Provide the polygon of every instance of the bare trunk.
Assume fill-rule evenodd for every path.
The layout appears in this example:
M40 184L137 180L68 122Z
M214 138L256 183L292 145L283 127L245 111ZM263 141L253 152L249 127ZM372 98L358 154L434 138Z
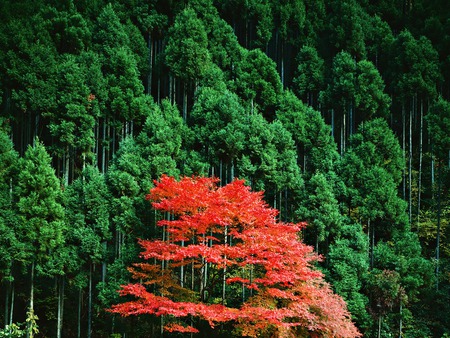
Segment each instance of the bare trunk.
M82 299L82 289L80 286L79 290L78 301L78 309L77 326L77 338L81 338L81 317Z
M29 309L29 313L32 317L34 314L34 276L35 264L34 260L31 264L30 275L30 296ZM27 338L32 338L33 336L33 332L32 321L28 321L27 326Z
M148 39L147 44L148 42L149 56L149 72L147 78L147 94L150 95L151 95L152 85L152 69L153 49L153 41L151 36L151 32L148 32Z
M11 284L12 289L11 292L11 303L10 310L9 321L9 325L12 325L13 321L14 308L15 300L15 286L13 282Z
M5 290L5 298L4 317L4 324L5 328L8 324L9 322L9 298L11 290L11 282L9 281L5 281L6 285Z
M183 287L184 287L184 262L182 262L182 265L180 267L180 286ZM181 247L184 247L185 246L185 242L183 239L181 242Z
M104 119L103 123L103 127L102 144L102 164L101 166L102 174L105 174L106 170L106 138L107 140L106 131L107 119Z
M57 281L59 281L58 296L58 307L57 328L57 338L61 338L62 336L63 319L64 301L64 296L65 280L64 276L61 276L57 277Z
M284 45L283 40L282 38L281 45L281 82L284 89L285 83L285 76L284 57Z
M335 116L334 109L331 109L331 134L333 138L334 141L335 133Z
M382 317L380 314L378 321L378 338L382 337L381 336L381 329Z
M65 151L64 160L64 185L67 187L69 184L69 175L70 163L69 146L67 146Z
M225 305L226 303L226 277L227 269L226 264L223 269L222 291L222 305ZM225 226L224 233L224 245L227 246L228 242L228 228L229 227ZM226 262L227 257L225 256L224 258Z
M184 81L183 86L183 120L186 121L187 117L187 81Z
M438 175L438 197L437 195L438 200L437 221L437 225L436 246L436 290L440 289L439 288L439 280L440 266L439 268L440 262L440 239L441 217L441 193L442 177L441 179L442 173L441 166L439 166Z
M106 279L107 268L107 264L106 259L105 257L102 263L102 274L101 279L102 277L102 282L104 283ZM102 247L103 245L104 252L107 252L107 242L106 240L102 242Z
M423 146L423 101L421 102L420 117L420 127L419 148L419 163L418 184L418 195L417 216L417 230L419 230L420 219L421 203L421 188L422 178L422 168Z
M409 133L409 146L408 167L408 192L409 190L408 197L408 211L409 221L411 225L412 217L412 125L413 121L412 110L410 110Z
M92 283L92 263L90 263L89 277L88 286L88 314L87 333L87 337L90 338L91 338L92 330Z
M402 105L402 143L403 155L405 158L406 154L406 138L405 136L406 132L406 128L405 123L406 125L405 111L405 107L403 103ZM403 173L402 186L403 195L403 199L406 200L406 172L404 168L402 169Z

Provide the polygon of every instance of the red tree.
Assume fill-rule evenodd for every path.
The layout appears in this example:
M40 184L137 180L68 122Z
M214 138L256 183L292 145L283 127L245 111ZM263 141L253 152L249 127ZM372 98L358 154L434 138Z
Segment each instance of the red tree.
M179 181L164 175L147 196L155 209L165 212L169 216L157 223L164 229L164 240L139 240L143 248L142 257L152 263L135 264L130 270L139 283L122 286L119 294L135 296L135 300L116 305L110 310L123 316L144 314L165 315L174 320L164 328L169 331L188 332L199 332L194 327L182 322L183 318L194 317L207 321L211 327L219 323L234 322L237 334L251 337L270 332L271 336L290 337L308 334L312 336L323 335L334 337L356 337L361 336L351 321L344 301L332 292L329 285L324 281L322 273L313 269L312 264L319 259L310 247L300 241L298 233L305 224L282 223L277 220L277 211L264 203L261 192L253 192L238 179L223 187L217 187L217 178L185 177Z

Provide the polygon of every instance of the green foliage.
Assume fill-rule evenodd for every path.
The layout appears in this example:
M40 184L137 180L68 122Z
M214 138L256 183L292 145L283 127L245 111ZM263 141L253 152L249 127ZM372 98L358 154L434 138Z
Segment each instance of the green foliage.
M298 65L296 75L293 80L294 92L301 98L310 105L315 106L318 94L323 89L324 81L324 62L318 54L316 48L305 45L301 49L297 57Z
M272 119L271 109L273 109L277 102L282 90L282 86L280 78L277 72L275 63L269 58L259 49L249 51L243 50L243 56L239 63L236 64L236 80L230 85L242 99L250 101L251 111L254 112L254 104L268 117Z
M62 194L61 185L55 174L54 170L51 166L51 159L41 141L37 140L33 147L29 147L19 165L19 172L14 193L16 201L16 210L19 218L15 229L18 240L23 246L23 260L27 265L33 261L37 262L39 268L48 273L60 273L61 266L55 271L49 266L45 267L50 257L54 255L63 245L65 240L66 226L64 219L65 211L62 204Z
M210 55L207 48L208 44L207 35L203 23L197 16L195 11L191 8L187 8L177 15L174 24L169 31L169 37L166 49L166 61L169 68L175 76L185 80L195 80L201 77L209 66L210 60Z
M450 102L446 101L441 96L430 108L428 116L426 117L428 124L428 128L433 144L433 152L438 158L443 160L447 158L449 153L450 147L450 137L448 131L450 127Z
M176 176L179 175L178 163L184 158L183 147L186 137L189 131L180 115L179 110L167 100L163 100L162 105L148 104L147 108L149 111L142 129L136 139L136 143L143 158L147 163L136 169L142 172L141 177L145 179L155 179L164 173ZM149 189L149 186L144 187Z
M2 279L9 276L13 259L19 256L21 251L21 245L14 230L14 225L17 221L17 217L13 209L13 199L12 192L13 182L15 183L17 175L17 167L18 155L13 148L13 145L7 133L0 129L0 232L2 235L0 239L0 248L1 252L0 259L0 275Z
M25 337L25 330L21 329L21 327L19 326L23 325L19 323L19 324L14 323L10 325L6 325L5 328L0 330L0 337L3 338L18 338Z

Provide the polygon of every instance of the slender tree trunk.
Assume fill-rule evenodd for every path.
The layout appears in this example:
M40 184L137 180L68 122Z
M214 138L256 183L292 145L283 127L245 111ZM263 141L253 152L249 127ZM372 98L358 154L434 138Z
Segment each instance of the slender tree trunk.
M422 186L421 188L422 178L422 170L423 148L423 100L421 101L420 118L420 127L419 148L419 163L418 184L418 195L417 216L417 230L419 230L420 219L421 203L421 192Z
M225 305L226 303L226 277L227 269L226 264L223 269L222 291L222 305ZM224 233L224 246L227 246L228 244L228 226L225 226ZM224 258L226 262L227 257L225 256Z
M440 239L441 217L441 193L442 177L441 179L442 174L441 165L439 165L438 174L438 197L437 195L438 201L437 223L436 248L436 290L440 289L439 288L440 258Z
M91 338L92 330L92 283L92 263L90 263L89 277L88 286L88 314L87 333L87 338Z
M413 118L412 109L410 110L409 123L409 146L408 167L408 192L409 190L408 197L408 209L409 221L411 225L412 217L412 147L412 128Z
M342 157L345 152L346 144L346 114L344 111L341 127L341 155Z
M13 321L14 310L15 300L15 286L14 282L11 282L11 302L9 318L9 325L12 325Z
M80 286L79 290L78 301L78 309L77 326L77 338L81 338L81 318L82 300L82 289Z
M150 30L148 33L148 40L147 40L149 52L149 65L148 63L149 68L149 72L147 78L147 94L150 95L151 95L152 89L152 73L153 67L152 69L153 53L153 45L152 34Z
M402 303L400 300L400 308L399 312L400 316L399 321L399 338L402 338L403 336L402 332L403 328L402 315L403 308L402 310Z
M353 133L354 117L353 104L353 100L350 101L349 112L349 135L350 137Z
M284 89L285 85L285 75L284 58L284 41L285 40L281 39L281 82Z
M34 314L34 276L35 264L34 259L31 264L30 275L30 293L29 312L32 317ZM32 321L29 321L27 325L27 338L32 338L33 336L33 332Z
M5 291L5 296L4 315L4 327L6 327L8 325L9 321L9 298L11 290L11 281L5 281L4 283L6 284Z
M187 81L184 81L183 84L183 119L186 123L187 117Z
M66 148L64 158L65 161L64 166L64 184L66 188L69 184L69 177L70 161L69 146L66 146Z
M406 135L405 137L406 132L406 128L405 123L406 125L405 109L404 102L402 105L402 144L403 154L404 158L406 155ZM406 172L404 168L402 170L403 174L402 187L403 195L403 199L406 200Z
M103 258L102 267L102 274L101 279L102 277L102 282L104 283L106 279L107 269L107 265L106 258L107 257ZM107 242L105 239L102 243L102 245L105 253L106 251L107 253Z
M57 279L59 285L58 290L58 307L57 328L57 338L61 338L62 336L63 319L64 301L65 276L58 276Z
M103 126L102 145L102 164L101 166L102 174L105 174L106 170L106 142L107 138L106 134L107 126L107 119L105 118L103 122Z
M382 337L381 336L381 328L382 320L382 316L380 315L378 319L378 338Z
M334 141L335 133L335 114L334 109L331 109L331 134L333 138Z
M184 285L184 263L182 260L182 263L180 267L180 285L183 289ZM183 239L181 242L181 247L184 247L185 246L185 242Z

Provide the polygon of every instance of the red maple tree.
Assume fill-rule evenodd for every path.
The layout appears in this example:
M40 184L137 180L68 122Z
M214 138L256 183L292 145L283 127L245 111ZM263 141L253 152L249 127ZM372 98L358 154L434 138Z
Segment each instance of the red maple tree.
M361 335L352 322L343 300L332 292L330 287L323 279L322 273L314 269L312 264L320 259L311 248L300 241L299 232L305 224L284 223L277 220L277 211L264 203L262 192L253 192L240 179L220 188L216 178L185 177L178 181L171 177L162 176L147 196L155 209L166 212L167 217L157 223L164 229L163 240L139 240L144 250L141 255L148 263L135 264L130 270L139 283L124 285L120 291L121 296L134 296L135 300L113 306L109 311L126 316L130 315L151 314L173 318L164 330L182 332L199 332L196 328L181 319L196 318L207 321L212 328L218 323L233 322L238 335L253 337L270 332L271 336L292 337L301 335L339 337L357 337Z

